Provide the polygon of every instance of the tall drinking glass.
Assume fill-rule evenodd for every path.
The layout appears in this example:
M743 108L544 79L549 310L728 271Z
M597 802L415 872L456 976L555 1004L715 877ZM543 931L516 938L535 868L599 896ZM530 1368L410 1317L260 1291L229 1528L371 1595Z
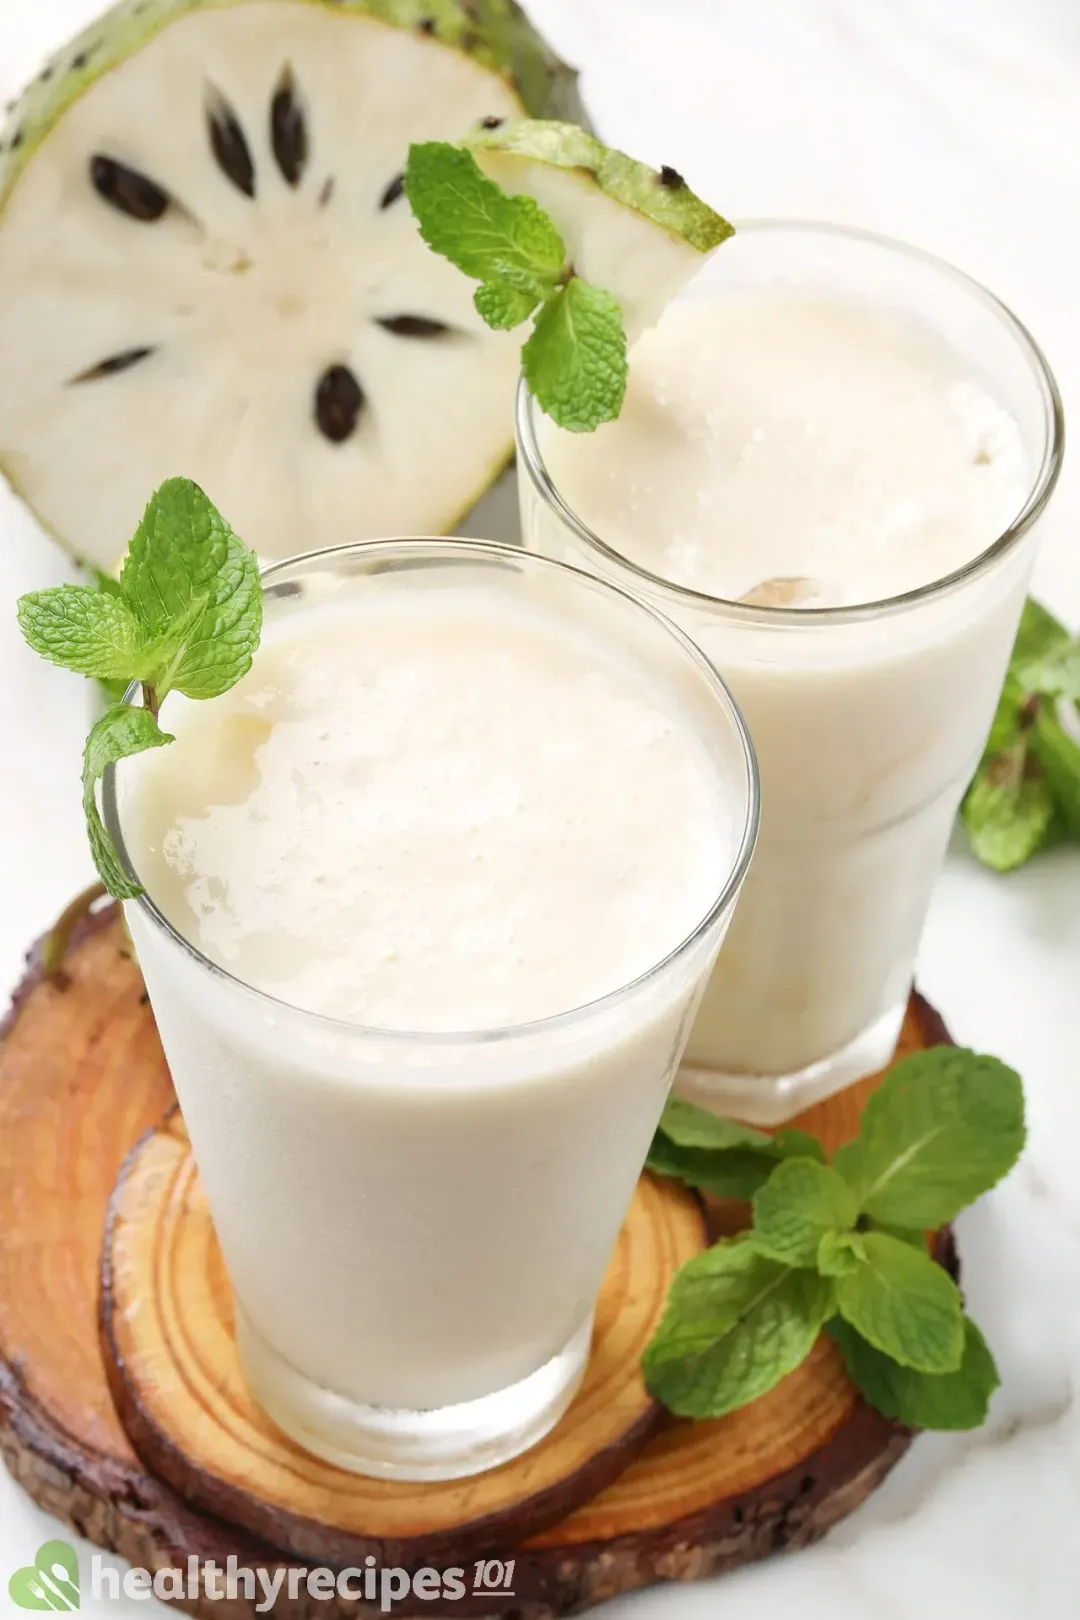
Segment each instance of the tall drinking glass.
M718 674L686 636L623 591L572 568L490 543L418 539L366 543L288 560L264 574L265 640L306 617L363 600L483 591L495 615L524 602L627 661L701 748L733 821L729 861L718 884L703 881L697 923L630 982L598 998L518 1026L431 1033L362 1027L286 1004L234 977L179 933L148 893L127 904L126 913L234 1291L239 1351L250 1389L278 1425L308 1450L354 1471L412 1479L452 1478L495 1466L537 1442L567 1407L586 1365L596 1295L752 852L757 822L756 768L741 718ZM104 782L105 818L130 873L138 876L137 773L122 767ZM588 949L589 917L556 918L571 955Z
M831 608L728 600L677 584L635 560L618 526L596 533L553 474L555 431L522 385L516 410L521 511L525 546L616 581L679 623L724 675L747 720L761 767L762 831L754 866L694 1026L676 1089L690 1098L759 1123L772 1124L882 1066L891 1055L904 1013L918 943L957 808L987 736L1063 452L1063 424L1059 393L1043 356L1021 323L984 288L935 258L881 238L827 226L763 222L742 227L683 297L807 292L885 315L951 353L1017 424L1031 480L1011 522L963 566L890 598ZM635 478L636 467L621 468L602 429L579 453L607 457L599 471L606 479ZM725 374L719 359L714 382L717 407L724 402ZM677 405L679 381L673 366L665 386ZM677 415L657 427L678 432ZM918 510L917 470L910 494Z

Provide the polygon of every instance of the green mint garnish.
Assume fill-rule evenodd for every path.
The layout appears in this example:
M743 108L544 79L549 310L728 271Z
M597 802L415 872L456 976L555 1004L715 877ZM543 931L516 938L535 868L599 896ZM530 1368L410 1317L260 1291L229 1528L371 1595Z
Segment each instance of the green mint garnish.
M850 1186L834 1169L810 1159L794 1158L779 1165L755 1195L753 1201L755 1244L765 1253L791 1266L817 1269L819 1249L823 1238L837 1230L853 1227L858 1214L858 1203Z
M132 540L118 581L101 576L95 586L64 586L25 595L18 603L19 624L30 647L54 663L104 682L142 685L144 708L113 704L92 727L83 756L83 798L91 851L101 879L113 898L130 899L142 891L124 872L101 818L96 790L105 768L121 759L173 740L156 721L160 705L171 690L196 699L215 697L229 689L248 671L261 634L262 602L256 556L243 545L200 488L187 479L171 479L154 494Z
M561 428L586 432L618 416L626 389L627 345L620 307L614 296L574 275L559 229L531 197L507 194L482 171L472 153L444 141L412 144L403 178L405 194L426 244L480 284L473 301L485 323L500 330L518 326L536 311L532 332L522 350L523 371L538 404Z
M825 1159L818 1140L799 1130L783 1130L770 1136L761 1131L718 1118L675 1097L668 1102L645 1166L664 1176L677 1179L717 1197L749 1201L765 1182L782 1159L794 1157Z
M752 1243L738 1238L719 1243L684 1265L673 1280L665 1315L644 1356L643 1369L648 1389L677 1414L698 1418L720 1417L763 1395L804 1360L835 1308L831 1284L814 1272L790 1268L762 1254Z
M930 1252L925 1230L940 1227L998 1182L1013 1167L1024 1145L1023 1091L1017 1074L995 1059L945 1045L908 1057L891 1070L864 1110L859 1136L827 1164L819 1142L795 1130L773 1136L722 1120L678 1100L668 1103L650 1153L649 1168L710 1192L752 1198L752 1228L694 1258L674 1277L664 1317L642 1361L647 1387L671 1410L688 1417L717 1417L763 1395L803 1360L826 1324L863 1396L887 1415L919 1427L961 1429L981 1424L998 1379L992 1356L974 1325L966 1320L956 1282Z
M87 738L83 761L83 806L92 856L99 875L110 895L118 899L132 898L142 891L125 873L102 819L97 800L97 786L106 768L125 757L174 741L171 734L162 731L151 708L138 708L119 704L111 707L98 719Z
M884 1233L871 1230L859 1235L852 1265L834 1278L836 1306L840 1315L867 1342L900 1365L927 1373L953 1372L959 1365L963 1346L963 1309L959 1289L944 1269L928 1255Z
M1004 873L1019 866L1062 834L1080 839L1080 741L1063 725L1059 706L1080 703L1080 643L1040 603L1026 601L1004 686L980 765L966 793L961 814L974 853L985 865Z
M860 1211L887 1225L919 1230L933 1229L952 1221L960 1211L1000 1181L1014 1165L1025 1143L1023 1092L1014 1072L995 1058L948 1046L939 1046L901 1060L866 1104L857 1139L839 1149L833 1162L857 1195Z
M828 1325L828 1333L841 1351L850 1377L877 1410L912 1427L937 1430L968 1430L980 1426L986 1419L990 1397L1001 1382L991 1353L977 1326L965 1316L962 1360L955 1371L929 1375L902 1366L872 1346L842 1319L834 1318Z

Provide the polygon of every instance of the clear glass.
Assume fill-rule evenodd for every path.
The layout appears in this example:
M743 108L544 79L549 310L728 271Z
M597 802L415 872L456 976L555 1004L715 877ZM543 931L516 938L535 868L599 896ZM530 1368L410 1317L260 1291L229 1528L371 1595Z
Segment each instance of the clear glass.
M465 1476L504 1462L542 1438L569 1404L587 1362L595 1297L754 847L758 801L755 765L741 716L715 671L687 637L625 593L575 569L489 543L423 539L367 543L288 560L263 576L267 619L273 621L363 593L470 588L531 599L629 650L706 745L731 806L737 848L721 892L702 894L702 917L692 934L641 977L601 999L531 1025L453 1034L392 1032L346 1024L289 1006L236 980L180 937L146 894L126 907L128 920L234 1290L239 1351L251 1391L278 1425L308 1450L355 1472L418 1480ZM130 870L138 870L122 840L125 803L138 784L122 767L104 782L105 818Z
M1017 419L1034 473L1028 497L1010 528L965 568L899 597L846 608L800 610L746 605L688 590L650 573L621 555L619 533L592 533L554 483L542 455L547 424L522 386L516 415L523 543L533 551L568 560L622 584L682 625L723 674L747 718L762 774L762 828L754 866L695 1023L676 1090L693 1100L762 1124L775 1124L887 1062L900 1027L926 912L959 803L988 733L1063 450L1062 404L1045 360L1024 327L986 290L940 261L882 238L829 226L764 221L741 227L683 297L774 287L818 291L889 311L943 340Z

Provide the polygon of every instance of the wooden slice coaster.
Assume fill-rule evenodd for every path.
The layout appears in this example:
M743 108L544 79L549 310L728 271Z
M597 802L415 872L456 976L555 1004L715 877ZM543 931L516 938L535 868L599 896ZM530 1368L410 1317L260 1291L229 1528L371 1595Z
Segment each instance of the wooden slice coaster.
M111 906L78 930L66 963L69 983L59 991L34 966L18 995L0 1051L0 1451L35 1500L84 1535L141 1567L186 1569L189 1557L275 1569L283 1552L190 1505L139 1462L112 1407L96 1326L99 1251L106 1206L123 1157L171 1102L171 1089L140 979ZM492 1555L515 1558L514 1595L473 1597L447 1604L444 1613L549 1620L656 1581L697 1578L812 1541L866 1498L903 1452L912 1437L859 1401L828 1341L822 1341L804 1366L764 1399L727 1418L704 1424L670 1422L613 1483L565 1519L514 1548L507 1537ZM833 1144L852 1134L873 1079L816 1108L800 1121ZM276 1620L360 1620L365 1605L348 1597L328 1604L300 1590L295 1599L278 1599ZM919 996L912 996L901 1050L919 1049L949 1039L939 1018ZM258 1599L226 1605L201 1596L177 1605L208 1620L249 1620Z
M100 1259L106 1207L120 1167L133 1144L174 1102L172 1086L138 972L113 905L105 907L76 927L58 984L43 974L40 942L30 953L28 970L4 1024L0 1049L0 1450L10 1471L38 1504L84 1536L140 1567L153 1569L198 1551L200 1558L273 1556L242 1535L192 1513L177 1495L148 1475L137 1458L115 1413L104 1371L97 1330Z
M183 1123L177 1112L139 1145L123 1169L113 1198L103 1260L102 1322L107 1370L118 1411L131 1439L147 1466L196 1504L260 1535L299 1559L350 1566L373 1554L381 1564L442 1566L501 1549L556 1523L611 1483L663 1422L663 1412L645 1391L639 1369L640 1357L662 1316L669 1282L679 1266L708 1245L702 1207L692 1193L643 1175L599 1295L592 1352L584 1384L564 1417L544 1440L513 1462L469 1479L421 1484L361 1478L309 1455L274 1427L246 1390L236 1352L230 1289Z

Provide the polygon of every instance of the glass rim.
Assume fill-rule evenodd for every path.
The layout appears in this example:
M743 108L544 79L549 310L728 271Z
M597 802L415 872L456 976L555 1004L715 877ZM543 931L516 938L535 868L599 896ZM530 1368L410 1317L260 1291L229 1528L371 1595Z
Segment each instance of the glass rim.
M409 1031L362 1024L306 1009L248 983L208 957L174 926L143 889L131 902L193 962L220 980L254 998L273 1014L295 1016L313 1026L355 1040L367 1038L400 1047L450 1048L507 1043L584 1023L637 994L692 951L719 921L737 896L753 856L760 820L760 783L756 756L743 714L721 675L688 635L662 613L628 590L575 565L540 556L515 545L455 536L417 536L370 540L316 549L268 564L259 571L264 586L280 574L330 558L402 554L419 547L436 557L439 552L500 561L574 577L653 620L672 639L711 689L737 739L744 769L741 791L747 804L734 856L727 864L725 880L705 913L690 932L641 973L588 1002L527 1022L463 1031ZM116 766L110 764L102 777L102 802L105 823L126 876L139 884L139 877L124 840L116 794ZM123 696L124 705L134 706L143 694L140 684L133 681Z
M814 608L755 605L697 590L652 572L603 540L569 505L548 470L536 439L536 404L523 376L519 381L515 405L515 430L518 461L539 497L584 544L675 604L692 604L749 626L805 628L857 623L900 612L948 593L981 574L1017 545L1045 508L1056 485L1063 463L1065 432L1063 404L1056 379L1047 358L1028 329L1000 298L971 276L939 256L886 235L857 227L804 219L763 218L737 222L735 237L775 232L827 237L878 247L938 273L979 304L1005 328L1024 355L1040 392L1043 409L1043 453L1025 500L1016 516L987 547L956 569L925 584L891 596L853 604Z

